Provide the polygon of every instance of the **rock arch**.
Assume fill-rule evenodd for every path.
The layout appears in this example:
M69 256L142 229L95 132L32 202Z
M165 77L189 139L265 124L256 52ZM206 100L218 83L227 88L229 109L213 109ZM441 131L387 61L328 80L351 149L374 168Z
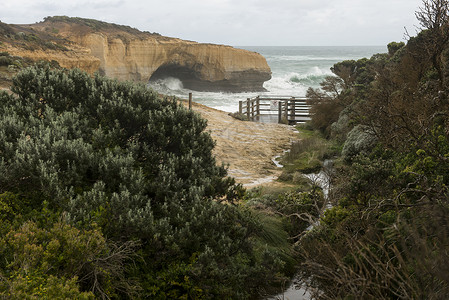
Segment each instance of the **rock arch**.
M169 64L164 64L159 67L150 77L149 82L156 81L160 79L164 79L169 77L173 77L178 79L182 82L184 87L188 89L197 90L197 86L201 81L199 73L192 68L175 63L167 63Z

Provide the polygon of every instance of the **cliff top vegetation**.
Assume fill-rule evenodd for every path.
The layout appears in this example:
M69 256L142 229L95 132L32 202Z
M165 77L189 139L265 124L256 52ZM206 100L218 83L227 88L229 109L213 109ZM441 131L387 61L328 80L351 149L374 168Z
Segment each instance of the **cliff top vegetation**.
M57 35L60 31L67 30L66 26L70 26L70 31L74 34L86 34L92 32L100 32L108 34L110 36L120 38L124 40L131 39L145 39L149 37L160 39L170 39L162 36L158 33L152 33L147 31L143 31L124 25L120 25L97 20L77 17L59 16L51 16L44 18L44 21L31 25L42 30L42 28L47 32L52 32Z
M47 50L68 51L71 43L70 41L48 32L41 32L27 25L13 25L0 22L0 42L0 46L4 46L8 45L28 50Z

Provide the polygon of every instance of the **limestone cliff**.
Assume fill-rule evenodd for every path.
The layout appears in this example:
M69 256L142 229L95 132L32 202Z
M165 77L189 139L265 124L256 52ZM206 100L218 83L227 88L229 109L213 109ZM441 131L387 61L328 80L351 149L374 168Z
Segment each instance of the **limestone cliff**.
M105 75L121 79L142 81L147 82L151 79L157 79L171 76L181 79L185 87L196 90L258 91L262 89L263 82L271 78L271 73L265 59L259 54L226 46L203 44L175 39L161 39L150 36L144 39L124 39L120 37L112 37L102 33L92 33L81 36L66 36L77 43L90 49L92 55L100 59L100 69Z
M146 32L141 32L133 28L86 19L62 17L48 18L43 22L27 26L35 32L51 34L68 41L84 50L79 49L83 57L93 59L90 65L80 63L78 67L91 71L96 68L105 75L123 80L132 80L145 82L166 77L175 77L180 78L186 88L205 91L258 91L263 90L263 83L271 78L271 71L264 57L257 53L222 45L204 44L173 38L169 38ZM67 66L69 59L54 57L50 58L58 61L62 66Z

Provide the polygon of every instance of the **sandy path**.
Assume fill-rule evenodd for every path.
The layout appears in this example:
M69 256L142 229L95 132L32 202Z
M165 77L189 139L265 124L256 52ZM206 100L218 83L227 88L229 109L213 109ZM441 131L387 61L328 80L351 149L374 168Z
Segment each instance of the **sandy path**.
M214 152L219 163L229 164L228 172L230 176L234 177L238 183L242 183L245 187L251 187L273 181L278 177L281 171L272 161L272 158L287 149L293 140L299 138L293 127L280 124L272 124L240 121L228 115L228 113L194 103L193 110L199 113L208 120L208 129L212 137L216 142L216 146Z

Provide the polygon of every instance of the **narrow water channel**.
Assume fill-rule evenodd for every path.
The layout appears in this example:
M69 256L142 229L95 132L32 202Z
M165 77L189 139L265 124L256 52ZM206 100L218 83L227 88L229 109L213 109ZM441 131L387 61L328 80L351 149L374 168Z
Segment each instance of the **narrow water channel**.
M322 216L326 210L332 207L328 200L329 193L331 186L331 175L333 171L333 160L325 160L323 164L323 168L320 172L316 173L308 174L304 174L305 178L306 177L322 189L325 201L324 208L321 214ZM310 293L303 287L298 286L293 278L289 287L283 292L274 296L268 298L265 300L307 300L311 298ZM306 230L310 230L318 224L311 224ZM275 164L279 167L283 166L277 163Z

